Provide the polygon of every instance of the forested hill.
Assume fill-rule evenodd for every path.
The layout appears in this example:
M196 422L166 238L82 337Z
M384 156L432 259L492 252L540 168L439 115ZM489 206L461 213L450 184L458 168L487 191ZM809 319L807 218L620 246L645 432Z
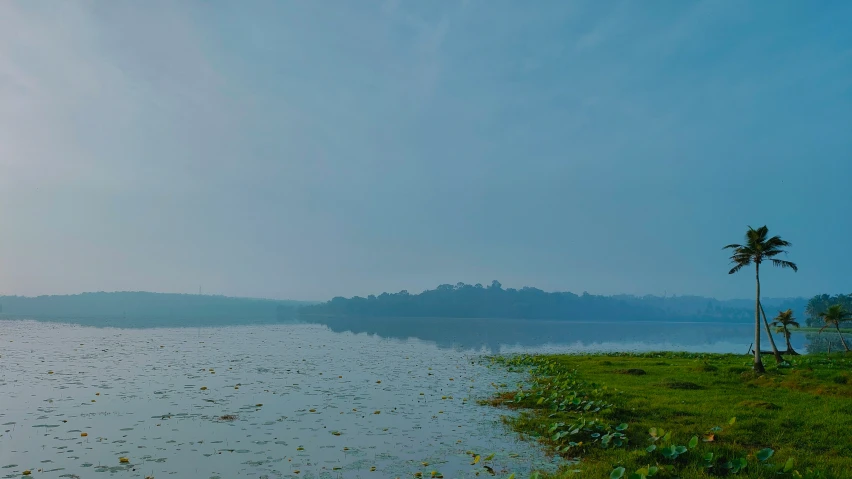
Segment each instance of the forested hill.
M754 321L754 300L738 300L722 301L711 298L692 296L659 297L655 296L603 296L584 293L579 295L568 292L547 292L527 286L521 289L505 288L495 280L490 286L459 284L453 285L445 284L418 294L411 294L407 291L350 298L337 297L327 302L300 308L300 315L398 317L517 318L567 320L617 320ZM803 315L807 300L802 298L788 299L763 298L763 303L769 315L777 309L792 308L797 315Z
M0 296L0 318L63 321L95 326L144 327L169 327L213 325L270 323L294 317L295 307L313 303L303 302L229 297L213 295L177 294L141 292L97 292L72 295L58 295L33 297L11 296Z

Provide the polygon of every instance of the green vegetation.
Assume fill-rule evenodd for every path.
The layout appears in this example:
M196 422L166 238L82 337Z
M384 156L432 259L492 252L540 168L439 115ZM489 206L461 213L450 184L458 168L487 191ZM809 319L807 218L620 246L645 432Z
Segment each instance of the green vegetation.
M791 331L790 328L800 328L800 325L793 316L793 311L789 309L786 311L780 312L773 320L772 324L775 328L774 332L782 334L786 340L787 350L787 354L799 355L793 348L790 342Z
M790 332L801 333L818 332L824 328L810 327L800 327ZM852 328L846 327L841 327L841 332L844 333L852 334Z
M806 322L807 326L812 327L819 328L824 325L820 314L827 310L831 305L841 305L847 311L852 311L852 294L845 295L843 294L834 295L822 294L814 297L807 301L805 308L805 313L807 317Z
M749 226L745 236L745 244L729 244L723 248L733 250L731 261L734 266L730 269L729 274L733 274L754 263L756 283L754 359L753 369L757 372L764 372L765 368L761 359L760 342L761 338L760 325L762 308L760 299L761 295L761 289L759 272L760 266L764 261L770 262L775 266L783 268L791 268L794 272L798 270L797 265L789 261L777 259L774 257L787 252L783 249L792 245L778 236L768 237L768 229L765 225L755 229ZM780 364L783 360L775 344L767 321L764 314L763 319L776 362Z
M819 317L822 318L825 324L820 331L830 326L834 327L839 335L840 341L846 352L849 352L849 348L844 339L841 332L840 323L847 321L852 320L852 316L846 311L843 305L835 304L830 306L824 311L819 314Z
M492 361L511 370L528 370L532 378L515 391L500 392L489 404L520 410L520 415L506 417L507 424L524 438L540 440L550 451L569 460L556 477L622 478L665 477L705 478L734 475L745 478L822 478L849 477L852 470L852 441L848 441L852 423L852 358L844 354L797 356L760 374L753 371L744 356L677 353L620 354L495 357Z
M58 295L31 297L15 296L0 296L0 319L33 319L47 321L71 322L88 326L105 327L180 327L215 326L241 324L270 324L293 318L296 308L312 303L307 302L228 297L216 295L182 294L139 292L98 292L70 295Z
M643 296L621 295L605 296L586 293L576 294L569 292L547 292L534 287L506 288L498 281L492 281L490 285L457 283L447 284L416 294L404 290L399 292L348 298L336 297L325 303L305 306L299 309L301 315L318 317L435 318L477 318L620 321L629 320L727 322L745 322L754 317L754 300L725 300L696 296ZM762 303L767 307L793 310L802 315L808 300L802 298L764 298Z

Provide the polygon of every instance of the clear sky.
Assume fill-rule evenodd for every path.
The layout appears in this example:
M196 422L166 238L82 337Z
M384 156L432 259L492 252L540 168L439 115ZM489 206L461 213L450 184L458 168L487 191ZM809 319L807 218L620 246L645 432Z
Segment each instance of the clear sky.
M506 286L607 294L699 294L724 298L753 296L753 273L729 276L725 244L741 240L747 225L764 225L794 244L787 259L798 262L801 271L772 270L762 276L766 296L792 296L852 291L852 30L852 2L762 1L381 1L102 1L8 0L0 2L0 294L30 295L122 290L206 293L300 299L323 299L406 289L415 293L442 283L500 281Z

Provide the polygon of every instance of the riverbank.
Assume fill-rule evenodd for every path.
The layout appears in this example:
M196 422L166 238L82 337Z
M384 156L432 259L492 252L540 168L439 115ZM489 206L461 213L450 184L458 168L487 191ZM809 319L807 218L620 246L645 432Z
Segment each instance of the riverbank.
M807 333L820 332L822 329L822 334L837 337L837 330L830 327L823 329L819 327L799 327L801 328L790 329L791 333ZM852 328L841 328L840 330L843 335L852 334Z
M514 371L528 369L531 380L519 389L499 393L489 404L522 411L518 416L504 419L508 426L525 438L539 441L552 453L573 460L557 477L641 477L658 468L657 478L667 469L674 477L707 478L730 474L746 478L791 477L850 477L852 469L852 444L848 439L852 424L852 355L810 355L790 358L789 366L776 367L771 357L765 358L767 373L758 376L751 371L748 356L680 353L652 353L642 354L558 355L493 357L494 364Z

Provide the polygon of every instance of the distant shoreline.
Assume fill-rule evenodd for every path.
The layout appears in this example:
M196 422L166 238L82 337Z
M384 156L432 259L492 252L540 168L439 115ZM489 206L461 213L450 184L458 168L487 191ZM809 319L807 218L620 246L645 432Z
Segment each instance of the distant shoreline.
M411 319L422 320L478 320L501 321L528 321L562 323L593 324L606 323L610 324L629 323L645 323L710 324L750 326L753 322L720 321L711 319L698 321L694 320L682 320L674 319L670 320L648 319L602 319L598 320L584 319L526 318L498 317L466 317L422 316L378 316L356 315L312 314L298 313L298 318L355 319L392 320L407 320Z

